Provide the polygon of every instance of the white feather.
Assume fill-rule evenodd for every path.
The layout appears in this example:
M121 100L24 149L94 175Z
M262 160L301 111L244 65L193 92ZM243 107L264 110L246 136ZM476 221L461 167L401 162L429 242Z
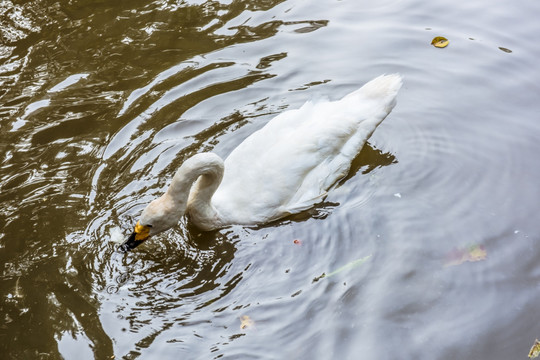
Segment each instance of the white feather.
M250 225L268 222L306 209L321 201L330 189L349 172L352 161L376 128L394 107L397 93L402 83L399 74L379 76L359 89L336 101L308 102L298 109L287 111L277 116L239 145L223 163L217 155L209 153L199 154L185 162L177 172L167 193L149 205L141 218L141 225L152 225L151 234L161 231L176 224L185 212L189 213L192 222L204 230L209 230L232 224Z

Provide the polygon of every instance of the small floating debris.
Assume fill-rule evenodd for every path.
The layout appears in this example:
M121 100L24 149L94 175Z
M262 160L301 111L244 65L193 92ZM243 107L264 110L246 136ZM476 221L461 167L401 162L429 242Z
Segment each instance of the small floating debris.
M369 259L370 259L372 255L371 254L369 255L364 257L353 261L328 274L324 277L329 277L337 274L345 270L349 269L354 268L361 265Z
M301 245L302 243L302 241L298 239L296 239L292 242L296 245Z
M445 263L445 267L452 266L460 265L466 262L475 262L485 260L487 257L487 252L483 245L479 245L475 244L465 249L455 249L447 255L447 259Z
M400 198L403 196L399 193L395 193L394 196L395 197Z
M444 48L448 46L449 44L449 40L444 37L440 36L438 36L432 39L431 45L432 45L438 48Z
M240 329L242 329L243 330L254 326L254 322L249 316L245 315L244 315L240 317L241 324L240 325Z
M540 341L537 339L536 339L534 344L531 349L528 356L530 358L537 358L540 354Z
M512 51L510 49L502 47L499 47L500 50L507 53L512 53Z

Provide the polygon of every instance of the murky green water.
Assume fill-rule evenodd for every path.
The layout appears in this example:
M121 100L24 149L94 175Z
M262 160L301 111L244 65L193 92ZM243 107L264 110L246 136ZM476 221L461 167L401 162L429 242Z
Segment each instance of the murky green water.
M535 43L540 5L529 1L466 2L398 0L182 1L178 0L132 1L32 1L0 0L0 266L0 352L5 359L216 359L525 359L540 330L540 223L537 216L540 209L540 65L540 49ZM177 167L191 154L209 149L224 157L241 141L281 111L321 97L337 99L381 73L401 72L405 80L397 105L356 160L350 177L314 211L260 228L235 227L203 234L184 221L126 256L116 252L110 236L118 226L128 233L145 205L164 190ZM434 36L446 36L451 44L439 50L429 44Z

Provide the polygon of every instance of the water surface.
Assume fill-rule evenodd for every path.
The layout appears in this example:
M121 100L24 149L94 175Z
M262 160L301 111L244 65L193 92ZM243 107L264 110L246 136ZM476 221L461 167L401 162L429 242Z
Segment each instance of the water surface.
M523 359L540 333L539 199L540 107L540 51L531 36L540 30L537 18L540 8L535 2L473 1L463 4L442 0L427 3L413 0L227 1L28 1L4 0L0 5L0 262L2 269L0 288L0 352L11 359L106 359L110 358L141 359ZM405 78L396 108L377 130L354 163L350 176L315 209L283 221L256 228L233 227L204 234L185 221L126 255L117 253L111 238L119 228L127 235L146 204L164 191L178 165L194 153L211 150L224 157L246 137L282 111L299 107L308 99L338 99L378 75L398 72ZM450 39L449 47L439 50L429 44L436 35Z

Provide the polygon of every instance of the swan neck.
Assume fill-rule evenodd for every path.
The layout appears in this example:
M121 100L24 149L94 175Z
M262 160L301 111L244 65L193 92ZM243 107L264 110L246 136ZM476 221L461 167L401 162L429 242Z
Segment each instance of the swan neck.
M167 193L176 204L181 203L186 204L186 209L191 219L196 225L204 230L210 230L219 227L219 216L211 201L213 195L216 191L221 182L224 172L223 160L218 156L212 153L202 153L194 156L186 161L174 176Z

